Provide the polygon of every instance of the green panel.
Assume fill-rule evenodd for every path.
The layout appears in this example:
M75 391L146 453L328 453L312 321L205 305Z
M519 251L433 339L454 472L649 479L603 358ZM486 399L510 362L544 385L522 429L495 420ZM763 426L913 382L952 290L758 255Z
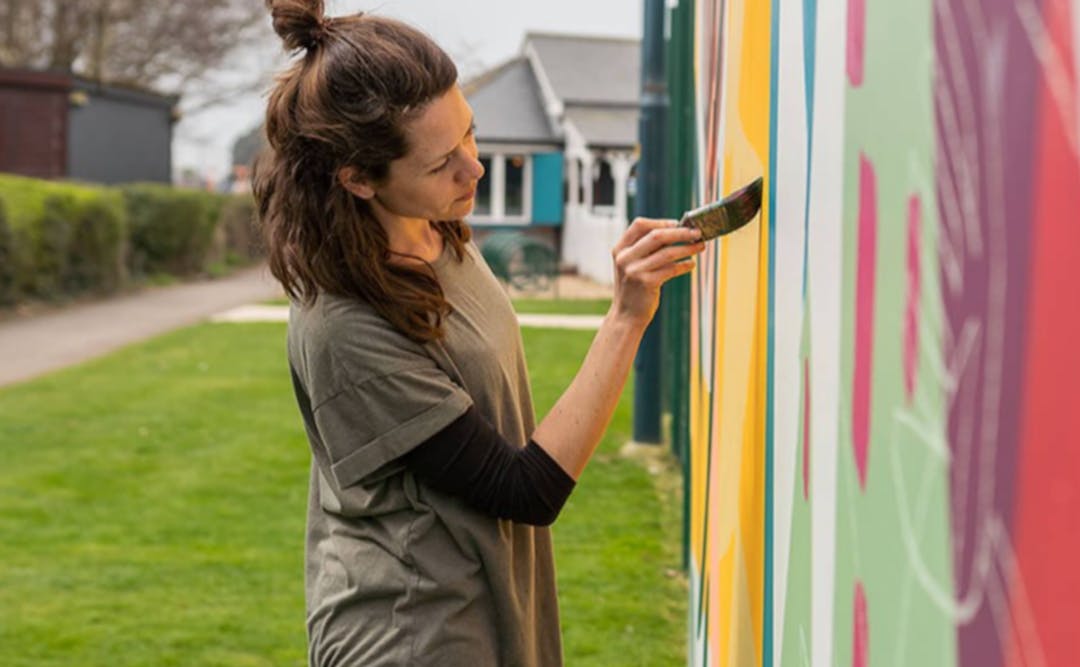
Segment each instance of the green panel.
M696 168L693 67L694 21L694 1L682 0L669 11L670 33L666 56L669 99L669 121L667 202L666 210L669 217L678 218L686 210L692 207ZM685 276L670 281L663 289L661 306L664 311L662 388L665 402L664 409L670 420L670 440L672 449L683 465L685 490L689 460L689 395L690 276ZM684 566L688 565L688 494L684 493L683 514Z
M935 149L933 27L934 7L930 0L897 3L886 0L869 0L866 4L864 77L856 86L848 76L845 106L843 268L840 386L833 647L834 664L853 664L853 627L865 621L871 665L956 665L955 618L933 598L952 599L952 553L950 540L948 457L933 450L945 440L945 387L936 382L930 354L919 352L918 384L910 400L905 396L903 351L906 290L909 200L916 196L921 199L920 292L928 301L919 308L923 332L943 331L937 266L938 228L934 180ZM856 336L873 335L869 377L869 432L864 481L860 479L854 432L856 404L854 389ZM864 260L874 278L870 327L857 328L860 256L860 183L874 193L876 232ZM865 593L866 621L855 619L855 591L860 585Z

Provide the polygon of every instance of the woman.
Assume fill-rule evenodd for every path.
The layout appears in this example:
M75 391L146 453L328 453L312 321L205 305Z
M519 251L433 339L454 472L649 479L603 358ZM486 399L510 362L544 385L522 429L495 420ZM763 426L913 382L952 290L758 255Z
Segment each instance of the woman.
M475 247L465 222L483 169L477 157L471 109L456 84L457 72L449 57L425 35L401 22L367 15L325 19L320 0L270 1L274 28L299 58L279 79L269 98L266 126L270 147L256 170L255 188L272 270L293 299L288 334L288 354L294 388L313 454L306 539L306 594L310 665L552 666L562 662L549 524L553 521L608 425L645 328L656 311L661 283L692 270L698 233L661 220L636 219L613 250L616 273L613 302L577 376L549 414L536 426L520 336L512 306Z

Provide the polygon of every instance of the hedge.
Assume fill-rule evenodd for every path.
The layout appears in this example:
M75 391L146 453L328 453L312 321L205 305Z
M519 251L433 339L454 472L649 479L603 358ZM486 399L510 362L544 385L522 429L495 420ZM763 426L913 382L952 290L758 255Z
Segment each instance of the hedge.
M4 201L0 198L0 307L10 306L16 301L16 294L14 258L15 248L13 234L8 220L7 207Z
M261 237L256 227L256 211L254 199L249 196L233 196L224 201L219 219L219 225L223 234L223 242L230 260L241 263L247 263L265 256L265 251Z
M216 213L221 209L217 201L220 196L193 190L182 190L155 184L138 184L122 187L129 218L131 243L130 264L133 274L141 276L162 273L177 275L190 275L202 270L211 247L216 226Z
M0 174L0 308L28 300L57 300L85 294L109 294L157 275L191 276L207 272L211 265L248 263L260 257L251 224L253 205L250 195L227 195L175 188L159 184L139 184L111 187L41 180Z

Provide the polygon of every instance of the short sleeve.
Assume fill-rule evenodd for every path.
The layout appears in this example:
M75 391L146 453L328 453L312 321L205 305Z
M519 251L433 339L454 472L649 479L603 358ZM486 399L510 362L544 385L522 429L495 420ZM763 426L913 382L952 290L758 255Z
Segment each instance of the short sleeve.
M350 385L313 408L313 416L317 430L329 457L330 472L341 489L360 481L384 465L408 452L456 420L473 404L470 396L433 362L429 360L394 372L369 378Z

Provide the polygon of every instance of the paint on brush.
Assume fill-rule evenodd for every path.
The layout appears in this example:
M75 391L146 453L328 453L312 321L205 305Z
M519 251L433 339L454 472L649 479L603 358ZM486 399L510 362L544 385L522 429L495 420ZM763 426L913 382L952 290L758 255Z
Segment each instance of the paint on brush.
M732 232L748 224L759 212L761 204L763 179L760 177L741 189L718 201L692 210L684 214L680 221L679 226L696 228L702 231L702 241L706 241Z

